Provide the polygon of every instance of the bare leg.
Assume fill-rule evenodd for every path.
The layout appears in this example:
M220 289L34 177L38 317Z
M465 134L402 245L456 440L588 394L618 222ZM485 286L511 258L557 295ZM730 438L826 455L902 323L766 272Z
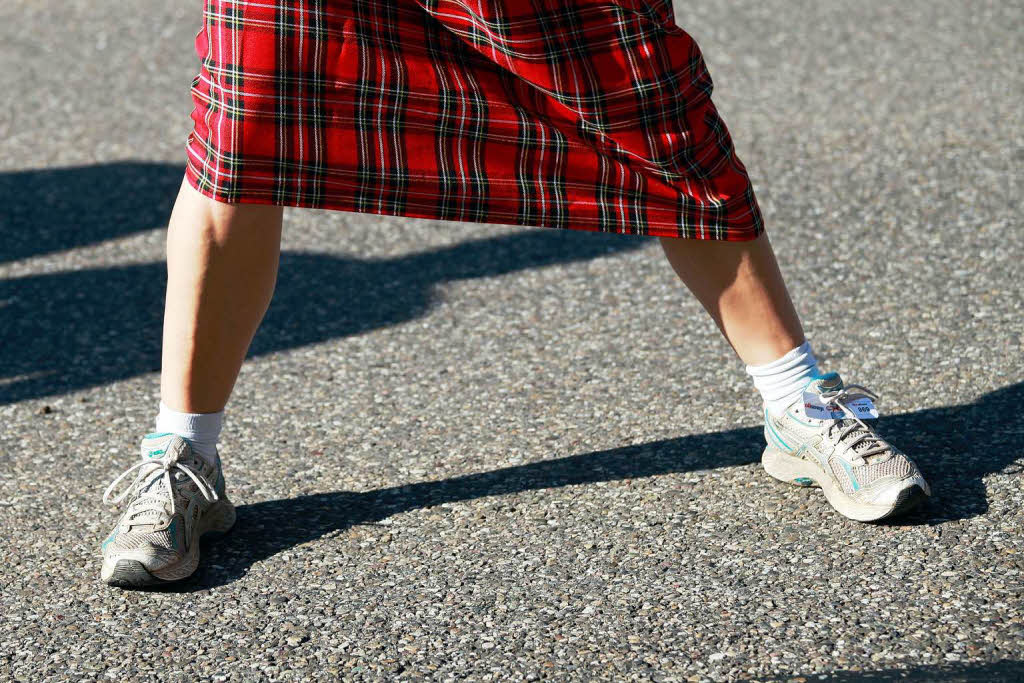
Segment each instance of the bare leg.
M681 238L661 238L661 244L669 261L676 273L709 313L743 362L749 365L758 365L771 362L804 342L805 338L799 318L788 293L767 235L763 234L756 239L742 242L711 241Z
M167 250L168 279L163 332L161 400L173 410L192 413L214 413L222 410L227 402L250 343L269 305L274 289L278 267L283 208L277 206L221 203L205 197L185 181L181 186L168 227Z

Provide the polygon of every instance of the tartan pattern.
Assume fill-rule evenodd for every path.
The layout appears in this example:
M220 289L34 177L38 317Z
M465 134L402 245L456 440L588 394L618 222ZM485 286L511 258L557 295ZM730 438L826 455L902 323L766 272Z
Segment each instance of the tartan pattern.
M352 0L206 0L203 25L195 40L202 67L192 84L193 128L187 141L187 178L197 190L219 201L264 203L437 219L718 240L747 240L765 229L748 174L711 99L712 82L697 44L674 23L671 0Z

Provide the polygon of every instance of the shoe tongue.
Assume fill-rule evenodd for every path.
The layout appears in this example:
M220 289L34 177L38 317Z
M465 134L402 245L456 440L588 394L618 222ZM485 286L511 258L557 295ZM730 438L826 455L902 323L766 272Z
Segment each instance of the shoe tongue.
M835 372L829 372L825 374L814 378L808 383L806 390L819 395L827 391L834 391L841 390L844 386L843 382L839 374Z
M819 395L825 392L842 390L845 386L840 376L834 372L829 372L810 381L805 391L811 392ZM869 439L864 439L853 446L852 451L859 453L874 447L874 443ZM835 421L834 429L844 429L852 425L857 425L857 421L849 418L842 418ZM867 457L868 463L886 459L891 451L887 448L886 452ZM859 427L851 432L847 438L854 439L865 431Z
M165 521L166 513L154 498L168 496L166 478L162 473L158 475L150 474L149 483L139 490L139 496L146 499L138 512L130 514L126 521L133 526L162 526ZM179 462L188 463L194 459L190 446L184 438L172 433L155 433L144 436L141 445L141 457L145 460L175 459ZM187 476L172 470L171 475L177 480Z
M804 393L820 396L822 393L842 390L845 386L839 374L835 372L829 372L813 378L808 382ZM853 425L857 425L855 420L848 418L842 418L830 421L810 417L803 408L797 408L798 414L805 419L821 424L832 422L832 429L841 430ZM870 440L865 439L853 446L853 451L859 453L873 447ZM859 427L852 431L847 438L852 440L865 431ZM887 457L884 453L877 456L869 456L869 460L875 460Z
M821 416L820 409L815 413L812 406L820 406L822 402L818 398L822 393L840 390L844 387L842 380L836 372L830 372L825 374L813 377L807 382L800 398L791 409L801 419L816 424L821 424L828 421Z
M184 461L191 458L191 449L188 443L184 438L172 433L155 433L144 436L141 445L141 458L146 459L155 459L168 457L176 455L178 460Z

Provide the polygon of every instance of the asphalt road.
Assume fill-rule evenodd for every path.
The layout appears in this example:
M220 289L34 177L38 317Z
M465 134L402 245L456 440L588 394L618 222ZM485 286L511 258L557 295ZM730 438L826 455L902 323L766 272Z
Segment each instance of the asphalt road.
M776 484L760 470L759 400L726 343L672 275L653 240L324 212L288 212L279 292L231 402L221 449L239 516L235 532L207 549L198 577L175 592L123 592L99 583L99 543L115 517L100 501L103 487L132 461L156 411L164 226L182 168L201 3L8 0L0 5L0 536L0 680L274 680L407 678L720 680L776 678L1014 680L1024 677L1024 493L1020 479L1024 452L1024 230L1020 220L1023 149L1022 2L753 0L676 2L678 22L699 40L716 83L716 98L757 189L784 271L824 365L882 393L883 432L914 456L936 491L932 505L896 525L860 525L840 518L815 492Z

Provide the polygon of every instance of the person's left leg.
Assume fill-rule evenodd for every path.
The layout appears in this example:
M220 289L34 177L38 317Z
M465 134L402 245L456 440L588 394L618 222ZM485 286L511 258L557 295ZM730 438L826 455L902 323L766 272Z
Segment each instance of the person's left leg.
M705 308L742 361L749 365L759 365L773 361L805 341L802 326L787 289L766 233L753 240L734 242L677 238L660 238L662 247L675 272Z
M931 493L913 461L879 436L865 420L877 417L870 392L858 385L845 385L836 373L821 375L765 232L754 240L733 242L662 237L661 246L676 273L709 313L750 373L764 401L765 436L768 444L762 460L769 475L804 486L820 485L829 502L845 516L867 522L895 515L916 506Z

